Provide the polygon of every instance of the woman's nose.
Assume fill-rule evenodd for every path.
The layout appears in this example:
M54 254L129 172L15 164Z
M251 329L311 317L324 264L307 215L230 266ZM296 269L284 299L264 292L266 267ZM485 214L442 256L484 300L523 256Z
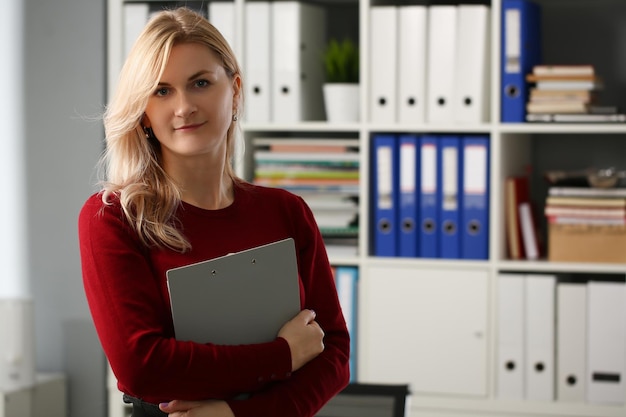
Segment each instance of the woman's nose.
M190 98L188 94L180 93L176 105L175 114L176 116L185 118L194 113L197 109L197 108L191 97Z

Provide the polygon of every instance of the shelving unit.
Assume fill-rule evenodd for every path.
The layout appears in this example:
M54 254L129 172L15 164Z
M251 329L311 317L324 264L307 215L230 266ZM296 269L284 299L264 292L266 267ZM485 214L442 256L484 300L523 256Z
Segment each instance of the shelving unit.
M438 1L402 0L316 0L312 2L339 12L342 18L329 26L329 32L340 31L342 19L348 23L351 38L360 45L361 67L361 123L335 125L321 121L287 124L243 123L244 137L249 153L251 139L258 136L293 136L304 135L353 137L361 139L361 163L359 244L357 257L331 257L332 264L357 266L359 270L358 378L360 382L411 382L411 416L470 417L496 416L555 417L616 417L626 415L626 405L499 400L496 393L497 276L503 272L593 275L596 279L626 277L626 264L557 263L545 261L512 261L507 259L504 220L504 181L507 176L520 173L528 164L533 166L531 186L533 200L541 205L548 190L541 174L548 169L575 169L590 165L626 167L626 124L500 124L500 0L485 2L491 9L491 122L476 124L371 124L368 114L369 8L377 5L434 4ZM372 135L380 132L386 133L485 134L490 136L490 188L489 259L484 261L390 258L371 257L369 198L370 142ZM626 17L626 3L620 0L536 0L542 6L544 63L593 63L604 79L607 89L603 96L609 103L626 109L626 80L624 68L626 43L620 24ZM123 0L109 0L109 85L113 87L120 64ZM249 179L251 171L248 154L237 171ZM243 13L245 0L235 0L236 11ZM114 386L109 384L112 394L119 395ZM239 24L239 35L246 29ZM111 410L110 417L121 415ZM246 46L238 43L239 50Z

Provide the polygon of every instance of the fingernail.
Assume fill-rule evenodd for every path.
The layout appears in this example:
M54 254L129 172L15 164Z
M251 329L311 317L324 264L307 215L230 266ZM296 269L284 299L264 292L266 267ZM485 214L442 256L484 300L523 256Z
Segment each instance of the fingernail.
M163 402L159 404L161 408L162 407L167 407L169 404L169 402Z

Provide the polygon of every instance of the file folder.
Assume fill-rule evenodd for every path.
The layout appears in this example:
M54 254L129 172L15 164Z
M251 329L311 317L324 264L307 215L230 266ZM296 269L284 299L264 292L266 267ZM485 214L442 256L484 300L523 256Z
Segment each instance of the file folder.
M247 122L270 122L272 118L271 111L272 107L271 102L271 34L272 28L270 3L265 1L259 2L245 2L245 45L244 64L246 69L245 98L247 110L244 115Z
M392 135L376 134L373 138L373 158L372 169L373 177L372 181L373 187L373 223L372 227L374 244L374 255L392 257L397 256L397 235L396 231L397 223L398 181L398 149L396 137Z
M501 122L521 123L526 121L526 109L529 93L528 85L525 79L526 75L532 71L532 67L541 62L540 6L530 0L503 0L502 4L501 27Z
M552 275L527 275L525 290L525 341L526 367L525 392L527 400L554 401L555 369L555 305L556 277Z
M187 340L203 343L225 344L229 345L263 343L274 340L280 328L300 311L299 283L295 245L292 237L201 262L168 270L166 274L175 334L178 340Z
M370 43L371 47L370 54L370 76L369 80L370 90L369 117L371 122L382 123L395 123L397 116L397 74L396 70L398 37L397 29L398 17L398 8L394 6L372 6L370 10Z
M488 259L489 249L489 136L477 136L462 137L462 155L463 177L461 215L462 222L461 241L461 257L465 259Z
M587 401L592 403L607 404L624 404L626 393L625 385L626 359L626 285L622 283L590 281L588 285L588 358L587 381Z
M453 112L455 121L463 123L477 123L489 121L490 101L490 36L490 8L484 5L460 4L458 8L458 37L456 54Z
M325 47L326 21L325 10L321 7L311 4L292 1L286 2L271 2L271 21L276 23L272 25L272 76L271 80L272 92L271 101L273 106L272 115L274 122L293 123L310 120L325 120L323 97L324 69L320 59Z
M561 402L584 402L586 395L586 386L587 324L587 289L586 284L564 283L558 283L557 288L557 383L557 392L556 399Z
M337 266L335 269L335 280L340 304L350 337L350 356L349 360L350 376L350 381L357 381L357 324L358 302L358 268L351 266Z
M208 18L212 25L218 29L225 39L239 60L241 56L238 49L237 38L236 40L237 33L236 22L235 5L234 1L225 1L221 2L211 1L208 6Z
M438 155L438 175L440 187L438 188L439 196L439 226L438 230L439 236L439 257L450 259L457 259L461 257L460 248L460 227L461 220L460 216L461 202L460 200L461 194L459 190L461 182L461 177L462 167L461 163L460 138L456 136L442 136L439 138Z
M438 234L439 222L438 179L437 156L438 140L436 136L428 135L420 136L419 147L420 173L419 214L420 230L419 234L420 238L418 243L419 251L419 256L423 258L439 258Z
M456 5L430 5L428 11L427 69L427 94L426 121L430 123L453 122L454 118L453 107L453 99L455 92L455 74L457 43L457 22L458 10Z
M398 25L398 78L397 99L398 123L421 123L425 121L426 97L426 84L427 30L427 6L419 5L405 5L399 6Z
M398 244L399 246L398 255L402 257L418 257L418 196L419 164L417 159L418 153L418 139L417 135L409 134L399 135L399 226L397 232L399 235Z
M525 370L524 351L524 336L525 276L520 274L503 274L498 274L497 323L497 352L498 358L497 367L497 397L503 399L511 399L520 400L524 399L524 374Z

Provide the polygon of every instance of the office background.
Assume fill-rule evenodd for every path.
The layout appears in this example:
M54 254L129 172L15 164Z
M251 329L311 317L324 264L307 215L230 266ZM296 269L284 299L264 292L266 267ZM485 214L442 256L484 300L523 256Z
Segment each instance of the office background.
M35 304L36 366L38 371L67 373L70 394L68 405L72 416L104 417L106 411L104 359L92 326L82 287L77 236L77 216L82 203L93 190L94 168L102 147L103 128L99 118L105 98L105 32L106 2L102 0L2 0L3 23L0 27L0 77L5 94L0 102L0 118L2 129L0 163L3 185L3 202L0 207L4 230L0 255L3 273L0 279L0 296L12 296L16 292L30 292Z

